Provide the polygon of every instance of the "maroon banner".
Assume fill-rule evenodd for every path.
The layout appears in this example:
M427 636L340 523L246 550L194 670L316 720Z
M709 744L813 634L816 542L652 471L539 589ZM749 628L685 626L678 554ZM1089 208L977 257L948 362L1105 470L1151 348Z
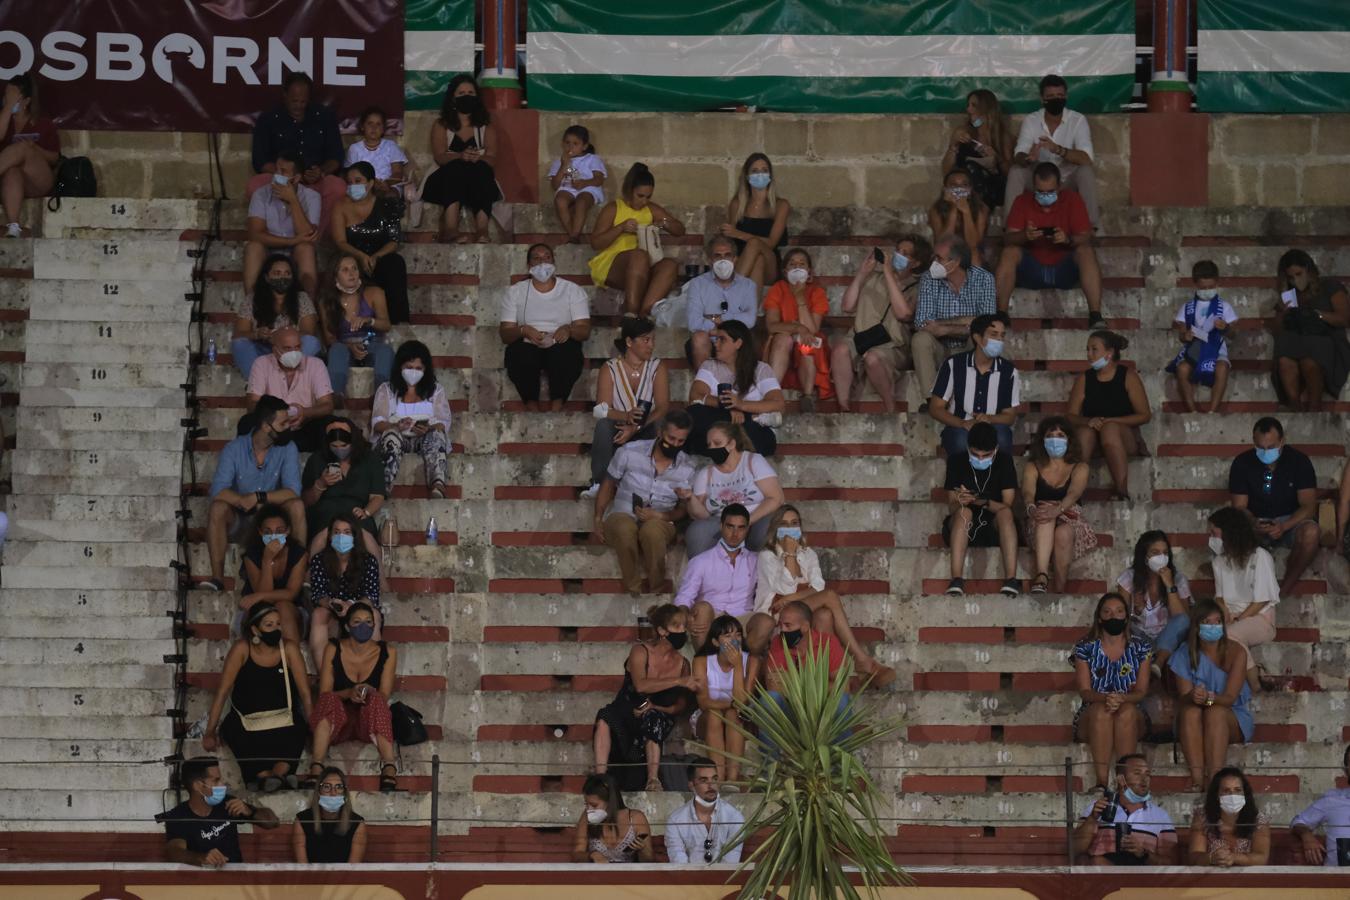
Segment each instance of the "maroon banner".
M340 120L354 118L365 105L379 104L390 117L401 117L403 106L403 3L399 0L83 0L3 0L0 27L0 80L29 70L37 76L40 107L62 127L91 129L209 131L249 131L258 113L280 103L280 83L289 71L306 71L315 81L314 100L333 106Z

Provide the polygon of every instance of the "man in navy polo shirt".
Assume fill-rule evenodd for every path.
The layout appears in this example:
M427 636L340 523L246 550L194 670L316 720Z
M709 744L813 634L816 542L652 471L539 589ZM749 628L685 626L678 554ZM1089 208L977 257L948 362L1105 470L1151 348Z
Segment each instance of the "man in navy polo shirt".
M1290 551L1280 588L1282 596L1288 596L1296 583L1315 557L1320 545L1320 530L1317 519L1316 472L1307 455L1285 443L1284 430L1279 419L1265 416L1256 422L1253 432L1254 448L1239 454L1230 465L1229 488L1233 507L1248 511L1256 519L1258 538L1265 548L1286 547Z

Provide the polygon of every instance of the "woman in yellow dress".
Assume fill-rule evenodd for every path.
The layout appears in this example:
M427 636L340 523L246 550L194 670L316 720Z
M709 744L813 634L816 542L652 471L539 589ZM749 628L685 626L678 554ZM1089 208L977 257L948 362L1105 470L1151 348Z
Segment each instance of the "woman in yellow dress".
M604 285L624 291L624 314L647 316L658 301L666 296L674 284L677 273L677 262L669 257L652 264L646 250L639 249L636 234L639 227L653 224L669 234L680 236L685 233L685 227L662 207L651 202L655 181L646 164L635 163L625 176L620 197L601 208L589 243L599 253L588 262L592 280L597 287Z

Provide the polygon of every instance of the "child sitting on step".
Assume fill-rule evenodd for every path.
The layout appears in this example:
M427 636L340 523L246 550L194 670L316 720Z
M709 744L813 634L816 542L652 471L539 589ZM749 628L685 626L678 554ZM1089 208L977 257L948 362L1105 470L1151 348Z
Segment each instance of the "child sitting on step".
M1219 272L1216 263L1203 259L1193 266L1192 276L1195 287L1194 295L1177 312L1173 326L1183 345L1176 357L1165 370L1176 375L1178 390L1189 413L1198 412L1194 394L1196 383L1212 388L1207 412L1216 412L1223 399L1231 367L1228 356L1226 331L1239 318L1233 306L1220 298L1218 290Z

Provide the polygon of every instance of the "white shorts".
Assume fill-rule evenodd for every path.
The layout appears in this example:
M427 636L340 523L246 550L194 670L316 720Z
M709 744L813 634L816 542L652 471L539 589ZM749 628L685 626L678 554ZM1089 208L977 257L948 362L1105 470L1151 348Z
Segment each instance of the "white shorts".
M595 202L596 206L602 206L605 202L604 193L601 188L594 186L589 186L579 190L575 188L565 186L559 188L556 193L561 194L565 193L575 198L582 193L589 194Z

